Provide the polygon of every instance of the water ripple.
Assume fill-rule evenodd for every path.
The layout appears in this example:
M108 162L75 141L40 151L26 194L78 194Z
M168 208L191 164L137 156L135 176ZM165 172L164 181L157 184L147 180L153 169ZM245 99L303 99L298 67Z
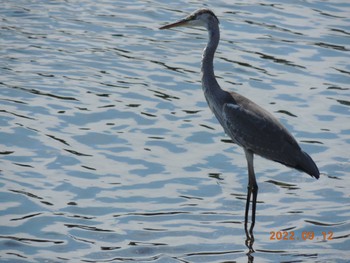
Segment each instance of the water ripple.
M146 3L139 1L19 1L4 1L0 13L1 56L0 75L0 141L1 259L5 262L79 261L86 262L210 262L249 261L264 262L299 261L346 262L350 245L348 194L350 158L346 145L350 144L348 122L350 101L349 30L349 16L350 4L346 1L247 1L233 4L226 0L206 5L214 10L220 19L221 39L215 62L216 75L223 88L236 91L254 100L279 118L317 163L321 171L321 178L316 183L305 175L257 157L255 163L259 186L257 221L255 229L255 253L247 255L243 220L247 181L246 162L242 150L232 144L208 109L200 85L200 57L208 36L203 29L190 29L159 31L158 26L186 15L204 4L198 3L154 1ZM271 231L293 231L299 241L270 240ZM302 240L302 234L313 232L314 240ZM330 240L323 240L324 235L334 237Z

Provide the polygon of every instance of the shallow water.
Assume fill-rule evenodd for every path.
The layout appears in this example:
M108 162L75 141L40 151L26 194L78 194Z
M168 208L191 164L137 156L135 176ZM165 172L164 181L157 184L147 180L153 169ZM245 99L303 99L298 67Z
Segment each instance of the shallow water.
M0 144L1 163L0 184L0 258L2 262L232 262L317 262L346 262L350 257L350 226L349 165L350 128L349 124L350 84L350 3L346 1L235 1L217 1L215 5L203 5L198 3L158 1L5 1L1 7ZM178 19L203 6L208 6L215 11L221 22L221 40L215 60L216 75L223 88L236 91L252 99L279 118L316 162L322 174L319 180L256 156L255 165L259 187L254 252L249 258L245 245L244 212L247 179L246 162L242 149L231 144L206 105L200 86L200 58L207 39L206 31L198 29L157 30L159 26ZM271 232L294 232L295 240L271 240Z

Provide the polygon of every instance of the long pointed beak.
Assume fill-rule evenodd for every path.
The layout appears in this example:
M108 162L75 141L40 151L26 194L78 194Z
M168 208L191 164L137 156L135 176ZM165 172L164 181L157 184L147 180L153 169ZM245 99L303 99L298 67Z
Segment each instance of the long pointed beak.
M159 29L163 30L164 29L169 29L175 27L186 26L190 20L191 19L185 18L183 19L182 19L173 23L168 24L159 28Z

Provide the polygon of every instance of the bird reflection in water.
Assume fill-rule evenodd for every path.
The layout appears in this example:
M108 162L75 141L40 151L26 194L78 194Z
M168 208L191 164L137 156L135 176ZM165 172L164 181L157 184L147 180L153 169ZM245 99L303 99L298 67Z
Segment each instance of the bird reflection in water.
M229 92L221 89L215 77L213 63L214 55L220 39L219 21L216 15L210 9L199 9L185 18L170 24L160 27L160 29L168 29L176 27L190 27L197 26L204 27L208 30L209 40L203 52L201 69L202 75L202 87L207 103L219 122L235 144L241 146L244 150L247 162L248 170L248 184L247 197L245 211L245 219L246 245L249 249L248 256L252 257L254 240L253 230L255 225L256 206L258 191L258 186L256 180L253 163L254 153L267 159L281 163L287 166L298 170L304 172L317 179L319 178L319 171L316 165L309 155L302 150L295 139L279 121L271 114L247 98L235 92ZM252 203L252 211L250 227L248 229L248 220L250 203Z

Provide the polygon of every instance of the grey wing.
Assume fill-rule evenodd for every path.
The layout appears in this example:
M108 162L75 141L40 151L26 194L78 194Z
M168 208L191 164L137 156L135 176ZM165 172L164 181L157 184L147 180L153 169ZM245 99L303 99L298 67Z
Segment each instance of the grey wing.
M244 98L244 100L236 104L230 103L223 104L223 114L225 125L225 131L231 138L235 142L239 145L254 152L259 155L268 159L276 161L293 167L298 161L296 157L300 151L300 147L291 134L283 127L281 123L268 112L249 100Z

